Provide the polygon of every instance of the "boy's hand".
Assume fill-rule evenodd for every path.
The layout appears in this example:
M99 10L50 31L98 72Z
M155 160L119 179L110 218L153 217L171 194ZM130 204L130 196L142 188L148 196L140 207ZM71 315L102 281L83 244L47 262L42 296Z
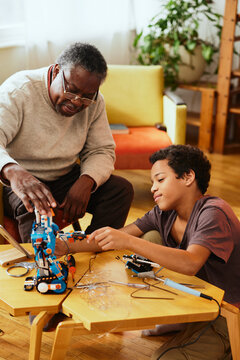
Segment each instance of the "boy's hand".
M127 249L128 239L129 235L128 234L110 227L104 227L95 231L88 237L87 241L88 243L93 242L94 242L103 250L114 250Z

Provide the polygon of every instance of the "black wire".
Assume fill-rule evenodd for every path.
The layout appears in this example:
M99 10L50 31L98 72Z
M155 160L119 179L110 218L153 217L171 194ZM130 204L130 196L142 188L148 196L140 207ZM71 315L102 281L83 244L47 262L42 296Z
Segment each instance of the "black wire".
M219 308L217 317L213 320L208 323L202 330L197 337L197 338L192 341L190 341L184 344L176 346L171 347L165 350L157 359L158 360L164 355L168 352L172 350L177 349L183 348L187 346L191 345L197 342L200 338L212 325L220 316L221 314L221 309L220 305L216 299L212 298L211 300L215 301L217 303L218 307Z
M73 290L76 286L83 278L87 273L92 271L92 267L91 269L92 265L91 262L96 259L97 255L98 254L96 254L92 256L89 260L88 268L86 270L82 275L79 280L78 280L73 288L68 288L68 290Z
M148 285L150 286L161 290L172 294L174 295L178 295L178 294L170 290L162 288L160 285L160 287L156 285L161 284L163 283L159 281L155 282L157 283L151 284L145 281L147 280L143 279L143 282Z
M97 254L96 254L89 259L89 264L87 269L82 275L78 281L77 283L79 283L87 273L92 271L91 266L92 266L91 263L95 258L96 260Z
M139 296L133 295L137 292L141 290L143 290L143 289L136 289L138 290L134 290L130 295L132 298L141 299L152 299L169 300L174 300L174 298L156 297L151 297ZM161 283L159 282L158 282L154 284L152 284L148 283L145 279L142 279L142 282L146 284L150 287L152 287L162 290L172 293L174 293L168 290L164 289L163 289L160 287L159 287L155 285ZM144 291L145 290L147 289L144 289Z

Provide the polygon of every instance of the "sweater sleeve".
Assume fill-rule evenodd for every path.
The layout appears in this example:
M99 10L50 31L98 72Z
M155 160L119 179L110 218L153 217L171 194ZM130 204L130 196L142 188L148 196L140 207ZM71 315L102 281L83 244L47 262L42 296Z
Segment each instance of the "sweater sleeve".
M93 178L96 184L96 188L102 184L109 178L111 174L114 169L115 153L115 144L112 136L107 117L104 101L100 93L99 95L99 99L96 105L95 110L91 116L92 118L88 131L87 138L84 146L82 150L79 155L81 163L81 175L85 174Z
M0 88L0 149L0 179L4 184L8 185L2 176L2 170L5 165L9 163L19 163L10 156L6 150L7 145L14 139L18 132L21 125L21 110L19 110L19 106L21 106L21 94L17 94L17 91L11 89L7 89L4 83Z

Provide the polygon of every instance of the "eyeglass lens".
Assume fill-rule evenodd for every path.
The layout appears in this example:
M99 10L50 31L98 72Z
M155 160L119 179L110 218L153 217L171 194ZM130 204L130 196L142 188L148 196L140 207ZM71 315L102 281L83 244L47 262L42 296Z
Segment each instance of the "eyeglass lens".
M80 97L80 96L70 92L66 90L65 81L64 72L62 69L62 82L64 93L65 98L66 98L72 101L78 105L84 104L85 105L89 105L93 103L95 103L97 97L98 91L95 95L94 93L94 99L92 99L84 97Z

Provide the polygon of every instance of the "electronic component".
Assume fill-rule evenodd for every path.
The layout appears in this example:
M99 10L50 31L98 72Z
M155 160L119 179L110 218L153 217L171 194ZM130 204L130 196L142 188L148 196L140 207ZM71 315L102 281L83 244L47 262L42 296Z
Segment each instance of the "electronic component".
M41 293L62 293L66 290L67 286L68 273L72 273L72 277L74 280L75 266L75 259L71 254L67 258L67 262L58 261L54 254L55 250L56 238L57 237L65 241L71 241L82 240L87 236L84 232L80 231L65 233L59 230L58 226L52 221L52 216L40 215L38 211L35 209L36 221L33 223L31 237L32 245L34 249L35 259L37 267L37 275L34 277L26 277L24 285L24 290L29 291L35 287Z
M160 265L153 262L148 259L138 255L134 254L132 255L123 255L123 258L124 260L131 259L126 262L125 266L133 271L133 272L138 273L151 271L153 268L154 267L160 267Z

